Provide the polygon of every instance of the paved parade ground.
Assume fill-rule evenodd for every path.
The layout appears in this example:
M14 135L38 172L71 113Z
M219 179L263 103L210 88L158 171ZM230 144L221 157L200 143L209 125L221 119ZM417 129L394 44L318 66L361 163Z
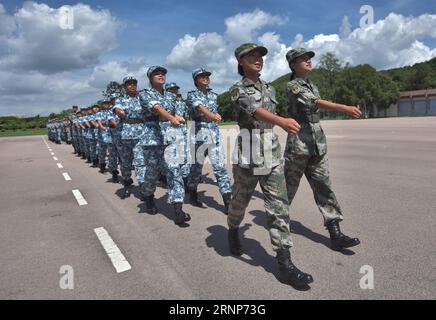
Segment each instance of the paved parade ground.
M300 292L277 281L276 262L265 226L266 221L260 187L247 211L242 227L245 255L238 259L230 255L227 246L227 227L223 203L209 166L205 167L205 180L199 187L200 200L205 202L207 209L195 208L188 204L183 207L193 216L188 228L180 228L172 222L172 208L166 204L165 190L159 187L156 194L160 214L153 216L144 213L145 206L140 202L138 193L123 201L119 196L123 185L110 183L110 174L103 175L74 155L71 145L55 145L42 136L6 138L0 138L0 251L0 299L231 299L287 300L300 299L436 299L436 117L427 117L322 122L328 141L331 177L334 189L346 218L341 226L344 233L361 238L361 245L343 253L328 249L329 239L308 184L304 177L291 209L291 227L294 243L292 254L296 265L315 277L310 291ZM285 132L277 129L284 147ZM373 289L369 289L371 280L373 270Z

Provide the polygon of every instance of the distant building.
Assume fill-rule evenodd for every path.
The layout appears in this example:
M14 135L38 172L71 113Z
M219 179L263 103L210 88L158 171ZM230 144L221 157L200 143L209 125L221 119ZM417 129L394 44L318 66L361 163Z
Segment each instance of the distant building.
M423 116L436 116L436 88L432 89L409 91L405 91L400 93L400 100L395 104L384 110L378 110L375 106L373 109L373 114L377 117L405 117L410 116L414 117Z
M400 92L400 100L386 109L379 109L375 106L366 110L366 117L376 118L391 117L408 117L431 116L436 116L436 88L431 89ZM347 116L341 113L321 110L321 117L324 119L349 119Z

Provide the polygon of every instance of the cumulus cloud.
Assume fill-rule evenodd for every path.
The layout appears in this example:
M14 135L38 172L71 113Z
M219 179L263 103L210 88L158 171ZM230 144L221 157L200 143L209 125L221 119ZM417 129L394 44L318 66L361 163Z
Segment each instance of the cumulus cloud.
M428 60L436 56L436 49L429 48L423 41L427 38L436 38L436 14L426 14L416 17L406 17L399 14L391 13L386 17L367 27L352 29L349 19L345 16L339 28L339 34L317 34L307 40L300 34L296 34L292 42L283 41L274 31L267 30L263 33L258 33L263 29L286 22L286 19L258 10L247 13L241 13L225 19L226 30L222 35L215 33L204 33L197 36L185 35L172 50L165 60L168 66L190 72L194 67L203 66L213 71L213 84L217 89L225 90L240 77L236 73L236 61L233 54L234 47L244 42L257 42L267 47L269 52L265 59L265 65L261 75L265 80L270 81L289 72L289 68L285 59L286 52L292 48L299 47L304 47L315 51L317 55L314 59L316 63L321 55L328 52L332 52L342 61L355 65L368 63L379 69L384 69L409 65ZM201 42L201 50L197 47Z
M17 71L30 70L48 74L85 68L98 63L101 55L108 52L116 47L116 33L121 23L106 10L93 10L89 5L79 4L69 7L73 14L74 28L70 30L63 27L64 7L56 9L52 8L45 4L39 4L35 2L25 2L23 6L12 15L8 15L2 5L0 9L0 49L0 69L5 69Z

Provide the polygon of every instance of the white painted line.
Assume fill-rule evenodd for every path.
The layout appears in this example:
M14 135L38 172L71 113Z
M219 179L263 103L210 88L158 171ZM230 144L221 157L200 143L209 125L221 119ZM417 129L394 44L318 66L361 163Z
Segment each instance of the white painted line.
M56 154L52 152L51 151L51 155L54 156Z
M63 169L63 167L61 163L57 163L57 165L59 169Z
M48 144L43 136L41 136L42 139L47 147L50 148Z
M87 202L83 197L79 190L72 190L73 193L79 205L79 206L83 206L88 204Z
M66 181L71 181L72 180L68 173L63 173L63 175Z
M94 229L94 231L110 259L118 274L130 270L132 267L121 252L108 233L103 227Z
M53 157L54 160L57 161L58 161L58 158L57 157Z
M53 152L53 150L51 149L49 149L49 152Z

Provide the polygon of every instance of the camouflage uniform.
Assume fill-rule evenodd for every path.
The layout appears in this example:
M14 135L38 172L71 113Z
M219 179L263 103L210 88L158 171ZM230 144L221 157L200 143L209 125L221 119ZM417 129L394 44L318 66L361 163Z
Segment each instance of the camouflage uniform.
M117 99L112 110L119 109L123 110L127 114L125 118L121 119L121 151L120 155L121 165L121 171L123 179L125 182L131 179L132 161L135 166L137 183L142 183L144 178L141 170L144 162L142 148L139 143L144 133L144 125L141 106L140 103L139 96L132 97L128 96L124 96Z
M171 123L167 121L159 121L159 117L153 108L157 103L174 116L175 112L175 106L169 92L162 94L153 88L149 88L142 91L140 94L141 103L146 121L146 132L141 142L145 160L144 172L145 178L144 183L141 187L141 194L148 198L153 195L156 189L156 183L160 173L162 172L167 175L168 187L168 203L183 203L184 191L182 178L180 172L180 167L178 163L170 160L168 164L164 162L164 153L171 155L176 150L173 144L177 137L176 128L172 128Z
M218 182L219 190L222 195L232 192L231 183L225 164L225 155L222 143L222 138L220 130L217 123L207 119L202 113L197 110L197 107L201 105L207 108L211 113L218 113L217 95L211 91L204 93L197 89L188 93L187 99L187 103L192 114L192 118L195 122L195 133L193 142L195 145L195 151L196 161L191 166L191 170L188 182L188 186L190 190L196 190L200 182L204 159L197 159L197 153L200 148L204 150L207 145L206 155L210 158L214 174Z
M103 109L95 114L96 121L101 121L102 123L106 128L106 130L99 129L98 134L98 155L100 169L103 165L106 165L106 159L108 151L108 144L112 143L112 142L108 129L108 121L107 119L108 111Z
M109 136L107 137L108 151L108 168L111 173L113 173L117 170L119 162L119 154L121 150L121 136L122 126L120 122L120 118L115 114L114 114L112 110L109 110L106 115L106 119L108 128L108 132ZM109 121L114 119L117 124L114 129L109 127Z
M296 78L288 83L286 90L286 94L288 101L288 108L289 116L295 119L301 125L301 129L298 135L288 135L287 143L285 151L285 172L289 203L291 203L296 193L302 176L305 175L313 191L316 203L323 216L325 225L334 220L342 221L343 218L341 210L331 186L331 182L329 176L326 138L322 128L319 122L319 111L316 107L317 100L320 99L318 88L310 81L307 82L300 78Z
M290 220L289 215L284 172L284 162L281 156L281 149L277 135L272 132L273 125L265 122L256 120L253 115L258 108L263 108L275 114L277 102L275 96L275 91L272 86L261 80L261 83L256 83L245 77L230 88L230 92L235 109L236 116L241 132L238 137L237 156L238 164L233 164L233 175L234 179L233 194L228 217L228 224L231 229L238 228L242 222L248 205L258 183L259 182L264 195L264 202L268 220L267 224L273 249L277 250L292 247L289 225Z

